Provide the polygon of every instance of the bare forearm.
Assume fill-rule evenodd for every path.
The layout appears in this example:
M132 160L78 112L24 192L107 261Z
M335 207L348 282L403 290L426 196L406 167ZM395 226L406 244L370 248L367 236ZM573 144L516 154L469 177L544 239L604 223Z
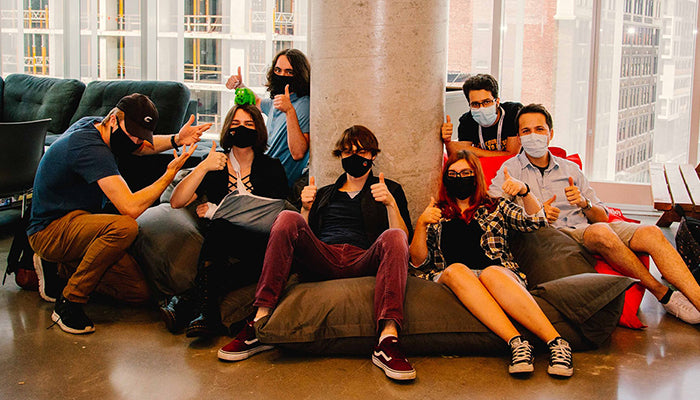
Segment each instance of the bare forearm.
M156 154L173 148L171 141L171 135L153 135L153 147L149 146L142 146L136 154L139 155L145 155ZM179 146L179 139L177 133L175 136L175 141Z
M173 208L180 208L186 206L192 200L196 190L202 181L207 172L198 165L189 175L179 182L173 191L171 198L170 203Z
M306 135L302 132L295 109L293 107L286 113L287 133L288 146L293 159L297 161L303 158L308 150L309 144Z
M425 224L418 222L415 229L413 238L409 248L409 252L412 265L418 266L422 264L426 259L428 254L427 243L427 228Z
M409 233L405 223L400 213L396 204L386 206L389 225L389 228L397 228L402 230L406 233L407 237Z
M598 205L594 205L590 210L584 211L584 214L591 223L602 222L607 222L609 218L606 211L603 207Z

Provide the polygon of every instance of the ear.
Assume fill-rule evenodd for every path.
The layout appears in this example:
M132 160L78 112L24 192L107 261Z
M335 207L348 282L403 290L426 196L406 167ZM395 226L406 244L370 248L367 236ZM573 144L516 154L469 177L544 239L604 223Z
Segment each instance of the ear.
M548 144L552 141L554 134L554 129L550 129L549 136Z

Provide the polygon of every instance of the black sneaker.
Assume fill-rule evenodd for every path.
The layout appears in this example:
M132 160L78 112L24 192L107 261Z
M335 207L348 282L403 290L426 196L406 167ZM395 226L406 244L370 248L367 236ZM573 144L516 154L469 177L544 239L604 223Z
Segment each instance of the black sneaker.
M73 334L80 334L91 333L95 331L94 323L90 320L84 312L82 304L72 302L67 300L61 295L56 303L54 312L51 317L55 324L58 324L63 331Z
M190 299L184 296L172 296L169 302L159 308L160 313L163 320L168 331L174 334L180 333L187 325L191 321L196 317L195 306L194 302Z
M57 298L60 296L65 284L58 276L58 268L56 263L47 261L42 259L36 254L34 254L33 259L34 268L38 278L39 286L39 294L44 301L55 303Z
M192 338L199 337L213 337L225 334L225 330L223 325L210 320L202 314L201 314L190 322L185 331L186 337Z
M550 360L548 370L548 374L563 377L569 377L573 375L573 369L572 352L569 343L561 337L557 337L547 344L550 351Z
M527 340L523 340L521 336L513 337L509 343L512 355L512 360L509 366L509 373L512 374L529 373L534 371L534 367L533 363L534 359L533 354L533 348Z

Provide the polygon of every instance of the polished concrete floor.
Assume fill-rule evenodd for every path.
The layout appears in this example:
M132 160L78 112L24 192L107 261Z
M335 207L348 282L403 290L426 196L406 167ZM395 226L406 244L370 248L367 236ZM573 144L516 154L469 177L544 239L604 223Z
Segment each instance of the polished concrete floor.
M85 310L96 324L96 333L85 336L68 335L56 327L48 329L53 305L42 301L36 292L22 291L9 279L0 292L0 399L208 399L221 398L244 399L347 399L381 398L386 399L444 399L461 398L486 399L700 399L700 326L690 326L666 314L658 303L647 293L642 304L640 318L649 327L641 331L618 328L607 343L597 350L574 354L575 375L569 380L553 379L546 374L547 360L545 354L537 357L534 374L526 379L511 378L507 372L507 359L498 357L411 357L419 377L411 384L394 384L366 357L325 358L300 356L275 350L238 363L226 363L216 360L216 350L230 339L222 338L209 342L193 342L182 335L175 336L166 331L154 310L106 304L89 304ZM4 269L11 238L0 222L0 266Z

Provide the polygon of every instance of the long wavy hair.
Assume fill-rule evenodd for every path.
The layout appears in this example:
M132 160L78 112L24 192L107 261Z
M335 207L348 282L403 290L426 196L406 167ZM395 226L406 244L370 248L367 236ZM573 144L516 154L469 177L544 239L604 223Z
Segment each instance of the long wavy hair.
M495 204L494 199L488 195L483 170L480 162L477 156L473 153L467 150L462 150L451 155L445 163L442 172L442 178L438 195L438 206L441 210L444 218L448 219L461 218L468 222L470 221L478 207L485 203L490 208ZM470 206L463 213L460 209L455 198L450 197L447 192L445 185L445 180L450 166L460 160L465 160L470 166L475 174L475 179L476 189L470 200Z

